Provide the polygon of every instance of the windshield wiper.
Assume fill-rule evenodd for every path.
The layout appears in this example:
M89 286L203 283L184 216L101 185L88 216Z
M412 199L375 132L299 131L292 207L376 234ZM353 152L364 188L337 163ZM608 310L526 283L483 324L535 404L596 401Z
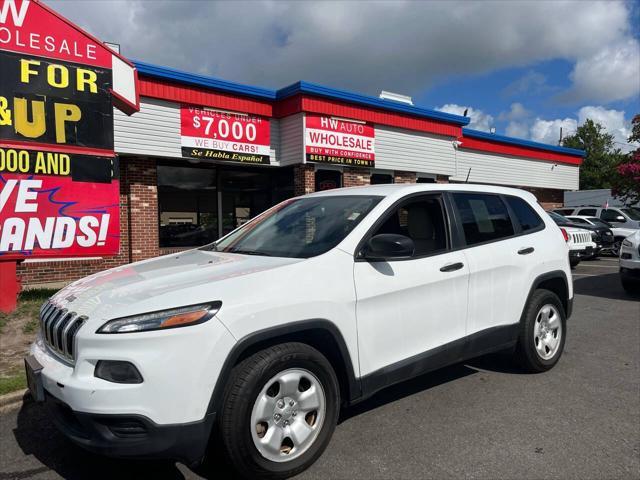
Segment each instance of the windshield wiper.
M267 256L271 256L273 255L264 252L252 250L240 249L231 249L227 251L230 253L242 254L246 255Z

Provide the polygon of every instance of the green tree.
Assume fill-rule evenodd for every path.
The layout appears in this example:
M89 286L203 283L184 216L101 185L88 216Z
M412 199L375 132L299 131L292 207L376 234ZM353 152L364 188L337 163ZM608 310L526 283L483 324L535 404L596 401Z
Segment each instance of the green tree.
M613 190L613 194L619 197L627 204L633 205L640 202L640 146L628 154L624 161L617 166L616 171L617 175L614 179ZM629 143L637 142L640 145L640 113L632 119L632 132L628 140Z
M614 138L612 134L607 133L603 127L591 119L587 119L585 123L578 127L575 134L567 137L563 141L563 146L585 150L586 155L580 169L580 189L594 189L611 188L618 174L616 169L625 157L620 150L614 147Z

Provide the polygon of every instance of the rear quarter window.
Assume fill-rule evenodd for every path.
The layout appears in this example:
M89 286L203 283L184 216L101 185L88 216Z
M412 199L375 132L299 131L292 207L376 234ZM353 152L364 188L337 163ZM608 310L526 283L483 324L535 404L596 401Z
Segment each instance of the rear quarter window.
M529 204L524 200L518 197L506 196L505 198L520 225L523 232L529 232L540 229L545 224L541 218Z

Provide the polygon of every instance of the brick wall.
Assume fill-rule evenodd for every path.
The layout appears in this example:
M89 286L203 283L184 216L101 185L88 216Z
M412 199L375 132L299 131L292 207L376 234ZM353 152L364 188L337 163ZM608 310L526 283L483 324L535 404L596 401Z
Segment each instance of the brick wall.
M139 158L132 162L128 162L126 175L129 188L128 192L130 209L129 221L130 237L130 251L131 261L137 261L160 255L159 246L157 180L157 173L156 160Z
M564 205L564 190L546 188L526 187L517 187L534 194L541 205L545 210L549 210L561 207Z
M449 177L445 175L437 175L436 178L436 183L450 183L449 181Z
M23 287L56 287L87 275L130 262L159 255L158 240L158 231L157 178L155 160L121 157L120 198L120 250L118 255L101 259L82 259L24 262L18 265L18 274L21 278ZM134 235L131 243L129 231Z
M417 175L415 172L401 171L394 171L394 183L399 184L416 183L417 179Z
M349 167L345 167L343 171L343 187L348 187L370 185L370 176L371 174L370 169L365 168Z
M297 196L304 195L315 191L315 166L312 164L299 164L294 167L294 195Z

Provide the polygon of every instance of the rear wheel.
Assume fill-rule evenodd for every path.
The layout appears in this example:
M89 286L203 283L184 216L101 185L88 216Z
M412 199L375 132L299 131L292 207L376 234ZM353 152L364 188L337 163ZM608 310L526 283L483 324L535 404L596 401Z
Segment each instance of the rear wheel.
M524 317L521 321L518 341L515 354L516 360L526 370L532 372L541 372L551 369L558 361L563 352L566 335L566 318L563 306L557 295L549 290L539 289L534 292L525 309Z
M301 472L312 464L324 451L333 433L339 413L340 398L338 381L329 361L315 349L303 343L286 343L265 349L244 360L234 368L225 395L221 421L221 436L228 456L236 470L247 478L286 478Z

